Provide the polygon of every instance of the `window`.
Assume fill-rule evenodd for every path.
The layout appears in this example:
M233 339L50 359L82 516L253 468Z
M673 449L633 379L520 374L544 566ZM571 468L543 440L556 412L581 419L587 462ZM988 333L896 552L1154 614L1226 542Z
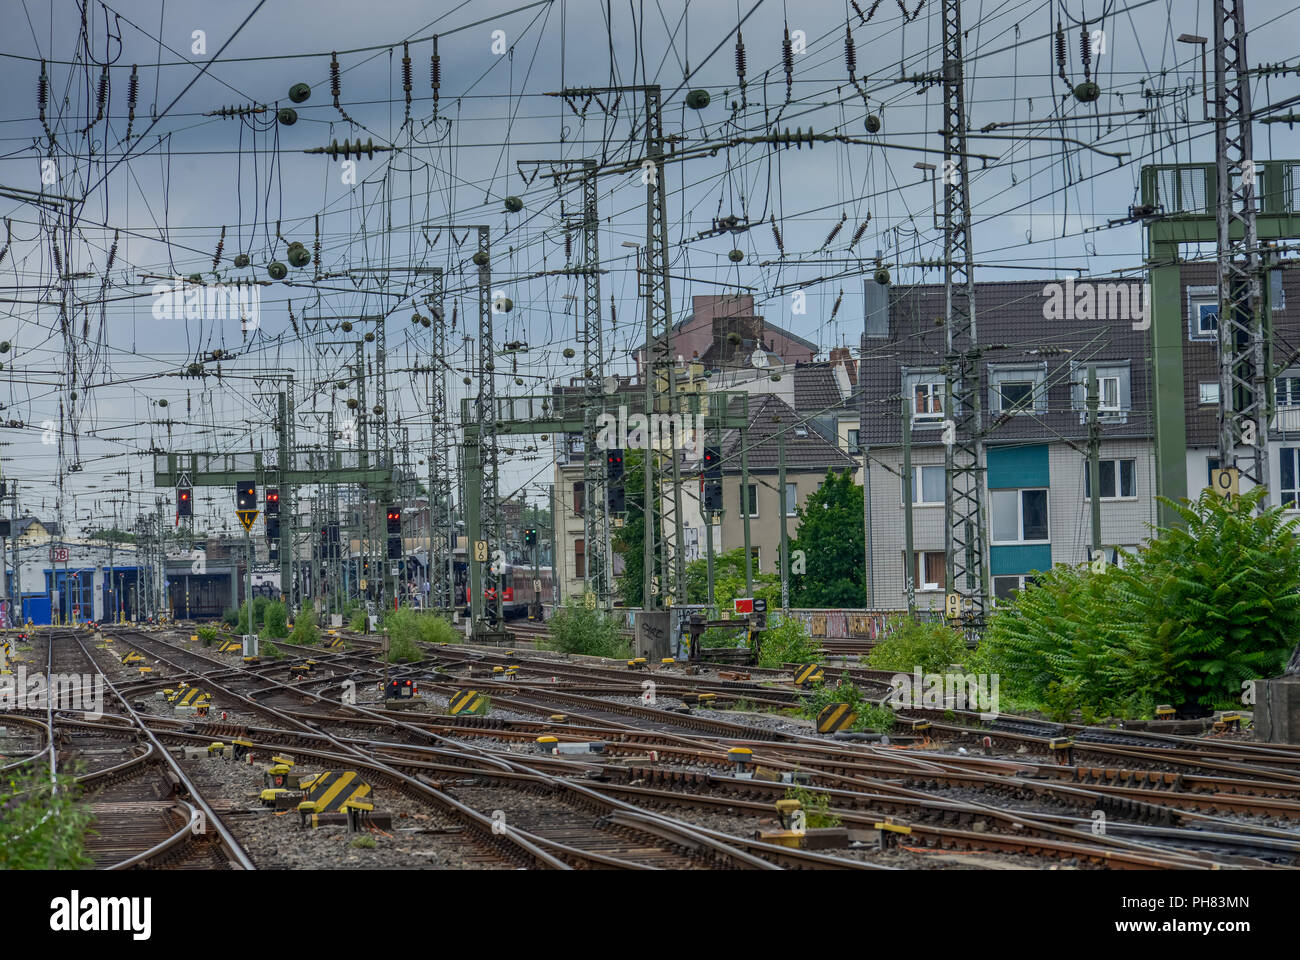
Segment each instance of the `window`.
M1275 379L1275 391L1276 403L1277 407L1290 406L1300 406L1300 376L1283 376Z
M1218 316L1219 308L1217 287L1212 286L1187 287L1189 338L1193 340L1213 340L1218 338Z
M1207 467L1206 486L1213 486L1213 473L1220 469L1220 460L1216 457L1207 457Z
M1207 382L1203 381L1199 383L1199 403L1203 405L1216 405L1219 403L1220 391L1220 384L1217 382Z
M1034 582L1034 578L1030 576L1018 576L997 576L993 578L994 597L995 605L999 601L1008 602L1012 600L1018 592Z
M1130 363L1126 360L1122 361L1111 360L1103 363L1091 364L1070 362L1072 408L1079 411L1079 423L1085 423L1087 419L1087 405L1089 369L1095 369L1097 386L1099 416L1112 421L1123 422L1127 414L1133 407Z
M913 466L913 505L931 505L944 503L945 497L945 466ZM905 495L905 486L901 482L900 486Z
M990 364L988 368L989 395L989 408L992 413L1035 413L1040 415L1048 413L1047 376L1046 362L1028 364Z
M751 547L752 564L754 573L761 572L761 547Z
M991 491L990 499L992 515L992 543L1025 543L1048 542L1049 535L1047 489L1006 490L999 489Z
M860 429L851 429L847 431L847 453L855 455L860 453Z
M1005 412L1015 412L1027 410L1031 407L1033 391L1033 381L1004 381L999 386L1000 411Z
M1099 463L1100 495L1101 500L1128 499L1136 498L1135 477L1136 459L1101 459ZM1091 497L1091 479L1090 470L1085 462L1085 497Z
M1281 505L1288 509L1300 509L1300 448L1281 448L1280 453L1280 482L1279 486Z
M785 487L785 508L787 517L792 517L797 515L797 484L793 483L787 483Z
M578 517L584 516L585 502L585 481L576 481L573 487L573 512Z
M575 578L583 578L586 576L585 553L585 540L580 538L575 540L574 545L574 574Z
M913 419L917 421L934 420L940 420L943 416L943 396L944 386L943 382L919 382L914 385L913 392Z
M1117 412L1121 410L1120 395L1120 377L1108 376L1098 378L1099 412Z
M915 589L919 591L944 591L946 581L946 560L944 552L916 552L915 557L916 564L915 575Z
M743 516L745 508L745 491L747 491L748 499L748 516L752 518L759 517L758 509L757 484L750 484L746 486L741 485L741 507Z

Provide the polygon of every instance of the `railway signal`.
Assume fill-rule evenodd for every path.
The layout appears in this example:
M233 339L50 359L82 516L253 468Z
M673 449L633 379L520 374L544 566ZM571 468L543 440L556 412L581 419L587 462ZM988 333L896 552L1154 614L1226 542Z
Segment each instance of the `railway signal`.
M621 479L624 472L624 451L619 448L614 448L607 451L607 479L611 482Z
M277 488L268 488L266 492L266 514L271 515L279 514L279 492Z
M236 486L236 512L246 531L250 530L253 523L259 513L255 481L240 481Z
M704 469L703 475L705 479L716 480L722 480L722 472L720 448L716 446L705 446L703 459Z
M177 518L192 517L192 489L185 487L179 487L177 490Z

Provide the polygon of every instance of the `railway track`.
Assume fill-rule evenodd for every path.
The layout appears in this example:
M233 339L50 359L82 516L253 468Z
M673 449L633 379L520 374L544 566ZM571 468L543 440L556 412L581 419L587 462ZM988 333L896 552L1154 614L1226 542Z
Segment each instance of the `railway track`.
M1207 751L1142 732L1136 742L1098 746L1144 751L1139 761L1121 766L1044 764L1034 754L992 758L931 750L904 751L763 730L707 715L700 725L657 723L668 712L626 702L643 677L621 665L558 661L531 652L439 646L426 661L400 669L421 676L422 692L447 692L468 682L450 673L515 662L524 680L474 680L500 706L536 720L438 716L339 701L340 682L352 678L362 690L384 676L376 645L360 643L344 654L282 644L290 659L250 666L191 650L164 632L121 635L169 674L131 686L133 696L178 676L202 677L214 700L257 716L257 724L209 723L199 732L167 717L145 720L162 743L192 745L240 731L262 750L289 749L322 762L359 768L374 782L410 795L455 823L487 860L529 867L599 869L823 867L862 868L861 850L884 816L909 823L911 852L978 851L1131 870L1299 863L1300 835L1262 822L1300 819L1290 757L1222 747ZM747 823L768 816L793 783L830 798L832 814L859 839L853 849L817 852L774 846L736 832L712 832L693 820L726 811ZM737 698L764 692L773 705L793 703L801 692L772 686L765 674L735 680L654 672L668 696L705 690ZM535 752L536 738L544 734L604 743L602 755L552 757ZM1169 756L1183 756L1197 763L1246 763L1250 776L1186 768L1176 773L1152 769ZM775 781L738 775L729 748L744 745ZM978 732L958 717L937 733L964 741ZM996 733L1040 740L1057 731L1049 724ZM293 680L290 667L309 655L318 670L307 680ZM1098 838L1088 829L1100 809L1114 826L1110 836ZM562 725L548 719L558 711L567 714Z

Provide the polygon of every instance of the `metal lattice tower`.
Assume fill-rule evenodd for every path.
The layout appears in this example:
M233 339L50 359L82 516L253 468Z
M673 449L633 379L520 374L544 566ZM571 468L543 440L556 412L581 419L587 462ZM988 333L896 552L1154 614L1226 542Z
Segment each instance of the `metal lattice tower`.
M1251 102L1246 52L1243 0L1216 0L1214 16L1215 44L1214 65L1217 196L1216 229L1220 362L1219 455L1221 468L1235 466L1256 485L1267 487L1270 481L1267 447L1269 417L1268 376L1261 304L1261 262L1256 223L1256 175L1252 153ZM1266 493L1259 507L1268 505Z
M443 275L440 269L432 274L426 301L432 316L430 400L431 432L431 449L429 461L430 571L430 602L435 607L449 609L453 606L452 549L451 537L454 531L452 515L452 478L455 467L451 458L454 437L447 404L447 369L446 322L443 301Z
M944 159L945 333L945 395L952 442L946 444L945 542L948 591L962 598L963 623L970 629L983 624L987 603L981 487L983 464L980 357L977 336L966 132L960 0L943 0Z
M583 255L581 269L583 288L583 318L581 332L583 358L585 410L584 463L584 530L586 557L585 579L598 598L608 606L612 605L612 592L607 545L609 529L608 525L606 463L596 450L596 420L602 408L603 388L603 339L600 309L599 256L596 161L583 161L581 228L583 241Z

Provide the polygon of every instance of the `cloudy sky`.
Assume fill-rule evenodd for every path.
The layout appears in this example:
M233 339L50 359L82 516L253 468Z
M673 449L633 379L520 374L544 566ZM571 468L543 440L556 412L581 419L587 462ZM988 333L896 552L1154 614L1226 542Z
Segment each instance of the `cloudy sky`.
M606 168L639 159L644 109L638 94L568 102L545 94L570 87L657 83L664 89L664 129L681 151L718 144L718 152L666 165L674 316L684 315L694 294L753 292L761 314L822 346L854 345L862 323L862 281L878 252L899 283L941 282L942 239L923 162L942 166L941 110L939 2L834 2L610 0L423 2L130 0L85 8L67 0L10 0L0 8L0 204L8 243L0 268L0 338L12 345L0 363L0 434L3 475L19 482L21 510L82 524L154 504L149 449L243 451L273 447L270 418L284 374L293 374L300 444L320 441L329 411L342 423L358 387L346 379L357 341L383 317L389 350L387 417L417 471L428 445L429 331L410 320L428 287L420 266L446 270L451 397L459 404L477 331L473 238L450 224L491 227L493 286L516 305L494 321L497 344L521 340L529 349L497 360L497 394L541 392L578 374L576 278L557 273L578 260L580 237L566 262L566 234L579 199L526 161L596 159ZM982 2L964 3L976 271L980 280L1021 279L1077 269L1100 275L1141 268L1142 234L1136 225L1107 226L1136 202L1142 164L1213 160L1212 125L1202 120L1199 47L1175 40L1182 33L1213 37L1210 1ZM608 372L626 372L643 331L632 248L645 240L644 187L635 173L602 173L599 184L602 319ZM258 288L257 328L245 332L237 318L170 311L153 293L165 277L201 273L208 284L261 280L294 240L312 249L319 235L320 263ZM1293 64L1297 7L1256 0L1247 5L1250 62ZM550 475L550 455L516 440L502 472L502 490L537 498ZM862 142L785 150L729 142L790 127L840 134ZM1255 125L1257 158L1300 156L1287 125ZM199 490L200 526L233 527L229 490ZM306 150L357 138L391 149L346 165ZM1298 95L1296 76L1260 76L1252 88L1257 109ZM1084 77L1080 36L1085 19L1099 100L1083 105L1069 94ZM736 215L755 227L734 235L709 235L715 219ZM178 376L217 349L228 355L198 379ZM1068 81L1059 78L1053 31L1065 25ZM429 67L436 34L442 80L435 111ZM795 45L789 93L782 61L783 26ZM745 52L745 88L738 83L735 46L738 21ZM403 42L413 63L410 110L403 89ZM43 58L49 95L42 126L37 99ZM331 52L338 51L340 109L331 96ZM702 111L684 105L695 88L712 97ZM806 292L807 314L791 314L792 291ZM855 50L854 82L846 64L846 20ZM235 118L213 112L264 105L266 111ZM292 105L288 89L306 82L311 98ZM276 123L276 109L293 106L297 123ZM137 74L134 119L129 119L132 70ZM505 211L506 196L522 198L522 212ZM775 218L784 241L782 258L769 221Z

